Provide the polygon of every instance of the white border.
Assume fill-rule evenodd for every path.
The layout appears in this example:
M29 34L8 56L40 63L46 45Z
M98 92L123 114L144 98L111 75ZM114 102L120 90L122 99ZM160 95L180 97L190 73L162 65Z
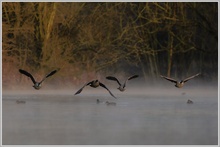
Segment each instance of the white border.
M144 0L136 0L138 1L130 0L104 0L106 1L100 0L67 0L63 1L59 0L31 0L27 1L23 0L1 0L1 4L0 5L1 9L0 12L1 12L0 16L1 20L0 19L1 32L0 37L2 42L2 2L218 2L218 26L219 26L220 18L219 8L220 4L219 5L219 0L209 0L211 1L205 0L198 0L200 1L194 0L182 0L178 1L174 0L148 0L150 1ZM1 75L0 82L1 85L0 90L0 98L1 96L0 105L1 107L0 112L1 116L0 127L0 137L1 135L0 141L0 145L3 146L2 143L2 46L1 44L0 51L1 51L0 58L1 62L0 71L0 77ZM219 79L220 71L220 67L219 69L220 62L220 58L219 60L220 54L219 49L219 36L218 38L218 144L217 146L219 146L219 141L220 137L219 134L220 130L219 125L219 109L219 94L220 94L219 90L220 77ZM140 146L171 146L169 145L137 145ZM72 146L87 146L85 145L69 145ZM191 145L181 145L181 146L193 146ZM25 146L23 145L12 145L15 146ZM204 145L207 146L215 146L217 145ZM54 146L52 145L42 145L45 146ZM219 35L219 27L218 28L218 37ZM116 146L114 145L108 145L109 147L112 146ZM27 146L34 146L32 145L24 145ZM33 145L36 146L43 146L41 145ZM67 146L65 145L57 145L60 146ZM200 145L192 145L195 146L202 146ZM95 145L89 145L92 146L97 146ZM180 145L173 145L176 146L180 146ZM9 146L11 145L6 145ZM126 145L121 145L124 146ZM105 146L107 146L106 144Z
M0 135L1 136L0 141L1 147L2 145L2 44L1 42L0 52L1 50L0 58L1 62L0 71L0 75L1 77L0 82L1 86L0 91L1 97L0 95L1 99L0 101L1 111L0 109L1 116L0 121L1 119L0 126L1 133L0 131L1 134ZM2 3L1 1L0 8L1 8L0 12L1 12L0 17L1 21L0 19L1 32L0 36L1 40L2 43Z

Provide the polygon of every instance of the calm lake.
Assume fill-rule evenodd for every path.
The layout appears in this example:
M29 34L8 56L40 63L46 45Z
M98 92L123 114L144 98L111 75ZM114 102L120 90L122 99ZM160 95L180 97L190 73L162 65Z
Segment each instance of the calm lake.
M13 94L3 92L2 99L2 144L5 145L218 145L218 92L217 88L201 89L180 90L175 87L169 90L151 91L141 93L137 91L132 92L126 91L123 93L115 90L113 92L118 99L111 97L108 92L90 89L84 90L81 94L74 96L74 91L58 92L54 91L40 93L38 90L31 93L18 93L14 92ZM114 102L117 105L106 105L105 101ZM192 100L194 104L187 104L188 99ZM16 103L17 100L22 101L26 103ZM96 103L97 98L102 102Z

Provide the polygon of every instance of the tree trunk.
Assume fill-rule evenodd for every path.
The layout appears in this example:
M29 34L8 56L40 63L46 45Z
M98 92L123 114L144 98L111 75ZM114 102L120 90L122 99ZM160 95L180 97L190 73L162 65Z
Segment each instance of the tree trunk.
M169 39L170 44L167 46L169 46L168 55L168 63L167 76L170 77L171 73L172 62L173 50L173 36L171 35L170 34Z

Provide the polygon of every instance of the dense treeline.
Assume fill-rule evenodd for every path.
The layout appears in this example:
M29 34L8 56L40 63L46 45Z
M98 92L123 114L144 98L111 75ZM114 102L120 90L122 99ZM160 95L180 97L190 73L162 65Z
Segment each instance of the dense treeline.
M56 68L61 68L59 80L65 80L71 82L76 82L81 78L85 80L93 78L101 73L105 75L119 73L128 75L135 73L142 75L146 79L150 78L155 79L158 75L162 74L174 77L180 77L200 72L208 79L216 80L218 71L218 3L208 2L181 2L176 3L170 2L151 2L147 3L137 2L112 3L114 2L85 3L75 2L71 3L55 2L2 2L2 41L3 87L12 81L19 82L17 69L22 68L30 71L44 74L50 70Z

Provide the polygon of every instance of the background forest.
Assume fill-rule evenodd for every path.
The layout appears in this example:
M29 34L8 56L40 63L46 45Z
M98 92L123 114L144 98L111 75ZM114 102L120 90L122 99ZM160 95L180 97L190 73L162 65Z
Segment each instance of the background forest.
M116 75L120 78L134 74L138 74L149 83L155 83L161 74L175 78L180 78L192 75L201 71L200 79L207 81L217 81L218 73L218 2L150 2L146 3L140 2L89 2L85 3L79 2L15 2L2 2L2 79L3 89L11 88L18 83L28 83L30 87L30 80L19 73L17 69L21 68L26 70L33 74L36 78L40 78L47 73L54 69L61 69L49 83L66 87L74 85L81 85L90 80L95 78L104 79L106 75Z

